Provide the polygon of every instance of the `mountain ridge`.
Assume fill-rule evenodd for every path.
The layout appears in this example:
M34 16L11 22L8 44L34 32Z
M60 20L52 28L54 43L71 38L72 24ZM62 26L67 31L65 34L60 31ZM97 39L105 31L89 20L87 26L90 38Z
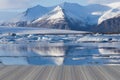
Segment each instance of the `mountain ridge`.
M112 4L103 5L99 4L93 4L85 6L82 6L76 3L71 3L66 2L62 3L52 7L45 7L38 5L34 7L28 9L24 12L17 18L15 19L15 23L14 21L9 23L4 23L1 25L18 26L22 26L39 27L54 28L59 29L63 29L80 30L90 30L94 32L101 32L103 31L98 30L98 29L102 29L97 27L101 27L101 24L104 29L105 25L102 24L108 20L113 19L114 19L114 17L117 17L117 16L120 12L120 9L118 9L119 7L112 8L115 6L112 7ZM118 13L114 12L116 8ZM113 17L111 15L113 14ZM119 19L115 18L116 19L118 20ZM116 22L115 24L117 24ZM109 27L108 25L107 27ZM97 31L95 30L97 29ZM119 18L119 15L118 17Z

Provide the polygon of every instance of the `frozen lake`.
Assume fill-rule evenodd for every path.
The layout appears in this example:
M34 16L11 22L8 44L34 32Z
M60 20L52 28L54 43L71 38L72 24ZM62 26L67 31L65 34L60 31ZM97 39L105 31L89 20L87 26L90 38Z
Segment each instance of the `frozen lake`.
M0 63L6 65L102 65L100 64L104 65L108 64L109 65L115 65L120 64L120 34L110 34L112 35L106 34L92 34L87 32L63 30L59 30L49 29L51 30L46 29L28 28L4 27L0 27Z
M16 64L21 65L74 65L84 65L101 64L120 64L120 53L119 42L114 42L110 43L81 43L75 44L71 43L39 43L21 44L0 44L0 60L1 64L10 65ZM116 44L116 48L115 46Z

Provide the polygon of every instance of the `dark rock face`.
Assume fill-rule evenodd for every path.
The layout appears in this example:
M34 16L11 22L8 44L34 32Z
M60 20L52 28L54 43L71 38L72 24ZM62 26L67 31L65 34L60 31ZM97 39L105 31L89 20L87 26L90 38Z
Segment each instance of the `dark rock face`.
M105 33L120 33L120 16L116 17L103 21L100 25L99 24L96 28L96 32Z

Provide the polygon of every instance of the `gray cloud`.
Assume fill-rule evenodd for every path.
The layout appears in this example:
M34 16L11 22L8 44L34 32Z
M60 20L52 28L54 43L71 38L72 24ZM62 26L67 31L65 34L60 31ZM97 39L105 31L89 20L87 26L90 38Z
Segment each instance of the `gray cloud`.
M119 2L120 0L88 0L88 3L94 3L101 4L105 4L115 2Z

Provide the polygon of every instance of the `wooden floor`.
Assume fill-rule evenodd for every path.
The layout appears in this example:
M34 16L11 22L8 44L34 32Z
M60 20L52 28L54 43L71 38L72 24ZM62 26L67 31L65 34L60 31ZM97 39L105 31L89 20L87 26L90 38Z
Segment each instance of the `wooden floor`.
M0 66L0 80L120 80L120 66Z

